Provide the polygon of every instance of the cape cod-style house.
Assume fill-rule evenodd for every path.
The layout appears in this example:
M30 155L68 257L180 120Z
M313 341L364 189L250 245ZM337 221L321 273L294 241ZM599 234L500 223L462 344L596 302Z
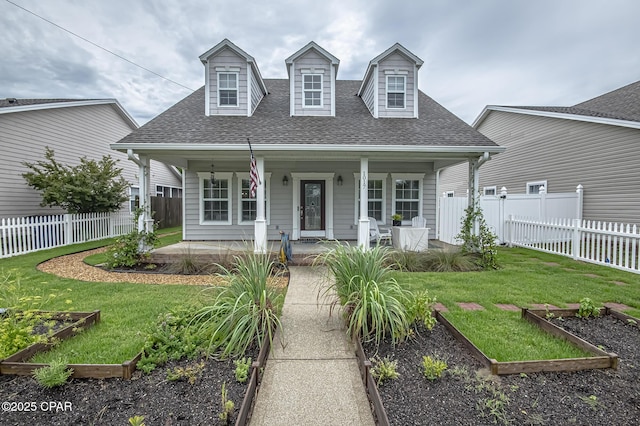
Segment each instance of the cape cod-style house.
M264 79L254 58L226 38L199 57L205 70L205 85L111 147L129 154L144 167L151 158L172 164L184 170L183 189L184 199L183 239L187 241L208 240L254 240L256 251L265 251L267 241L280 239L280 231L290 233L292 240L311 238L355 240L362 246L369 245L369 216L381 224L391 225L392 214L401 214L404 224L410 224L412 217L423 216L432 228L437 217L438 170L456 163L467 162L474 176L482 162L503 149L462 121L418 89L419 71L424 62L400 44L395 44L370 61L362 80L338 80L340 60L313 41L285 59L288 79ZM259 179L255 198L251 195L249 140L253 148Z

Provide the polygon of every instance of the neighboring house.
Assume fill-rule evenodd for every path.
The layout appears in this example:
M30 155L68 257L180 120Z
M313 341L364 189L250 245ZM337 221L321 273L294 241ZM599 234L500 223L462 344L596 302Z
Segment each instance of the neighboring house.
M183 236L185 240L255 240L256 250L264 250L266 240L278 240L280 231L290 233L293 240L316 238L356 240L363 245L369 242L369 217L374 217L382 225L390 226L393 213L402 214L404 224L410 224L413 216L424 216L432 230L435 226L437 193L436 170L460 162L477 163L502 149L418 90L418 70L424 62L398 43L370 61L361 81L337 80L339 60L314 42L308 44L285 60L289 79L263 79L254 58L226 39L199 57L205 68L205 85L151 121L113 145L113 149L133 153L141 164L150 158L174 164L185 171ZM253 146L260 182L255 198L250 193L250 158L248 138Z
M54 150L56 160L64 164L77 165L81 157L98 160L106 154L118 160L117 167L122 168L122 176L131 183L130 196L133 201L122 206L127 210L134 202L139 189L138 167L128 159L126 154L115 152L108 146L138 128L137 124L115 99L78 100L66 99L9 99L0 99L0 148L2 152L0 159L0 218L66 213L58 208L40 207L41 194L28 186L21 174L30 170L21 163L43 160L46 146ZM180 174L175 168L155 161L151 168L151 182L155 197L156 191L164 196L181 196L182 187Z
M543 184L548 192L573 192L579 184L584 186L583 219L638 224L640 219L640 81L639 81L571 107L537 107L487 106L472 125L498 144L507 148L506 152L484 165L480 173L479 188L486 194L499 194L502 187L506 187L509 193L537 193ZM454 166L440 173L441 191L466 196L467 168Z

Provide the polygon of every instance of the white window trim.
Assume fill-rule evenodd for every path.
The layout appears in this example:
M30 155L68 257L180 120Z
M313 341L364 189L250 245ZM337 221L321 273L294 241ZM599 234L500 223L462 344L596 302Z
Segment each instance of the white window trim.
M235 173L237 180L237 211L238 209L237 224L240 225L254 225L254 221L242 221L242 201L244 200L242 197L242 179L249 179L250 177L249 173L243 172L237 172ZM266 215L267 225L271 224L270 223L270 216L271 186L270 184L272 172L266 172L264 178L264 183L266 187L265 195L266 203ZM255 198L251 198L247 200L255 200Z
M527 182L526 185L526 194L531 194L530 190L530 186L534 186L538 185L546 187L545 188L545 190L548 194L549 190L548 192L547 180L541 180L539 181L535 181Z
M324 104L324 98L323 94L324 86L324 78L323 74L317 73L302 73L302 108L306 108L313 109L323 108ZM305 80L304 82L306 76L320 76L320 89L305 89ZM305 100L305 96L306 92L313 92L311 93L320 92L320 105L306 105Z
M497 190L497 186L485 186L487 187L483 187L483 195L498 195ZM487 194L487 191L491 191L489 190L493 190L493 194Z
M239 97L239 72L219 71L217 74L217 102L219 108L235 108L239 107L240 100ZM220 83L220 78L221 74L234 74L236 78L236 85L235 89L236 93L236 105L221 105L220 98L220 90L221 92ZM225 88L224 90L232 90L234 89Z
M453 191L446 191L445 193L445 197L453 197L455 196L455 192Z
M164 197L164 188L169 188L171 191L170 197L166 197L169 198L179 198L175 196L174 195L174 191L177 191L182 189L179 187L168 185L163 185L157 184L156 187L156 196L160 196ZM163 188L163 190L159 192L158 188ZM158 194L162 194L163 195L158 195Z
M139 198L139 186L135 185L133 185L129 187L129 209L130 213L134 213L134 209L130 208L132 207L132 202L135 202L135 196L138 196ZM133 192L134 189L138 191L138 194L134 195Z
M386 108L394 110L402 110L406 109L407 105L407 93L406 95L407 75L401 75L395 74L393 75L386 75ZM402 93L404 97L403 100L403 108L395 107L389 107L389 93ZM396 91L398 90L390 91L389 88L389 80L390 76L395 78L400 77L403 79L403 86L402 91Z
M232 207L233 192L232 188L233 182L233 172L215 172L215 178L221 180L225 179L229 181L228 200L228 205L229 209L228 220L224 221L204 221L204 201L203 197L204 189L204 180L210 178L210 172L198 172L199 184L199 225L232 225L233 210Z
M386 191L388 183L388 173L370 173L368 176L368 181L375 180L383 180L382 191L382 221L377 224L381 225L386 225L386 217L387 195ZM354 189L355 196L354 207L354 224L358 224L359 218L359 211L360 193L359 189L360 183L360 173L353 172L355 182Z
M396 194L395 184L396 180L418 180L419 182L418 216L423 216L423 212L424 194L423 195L424 177L425 175L422 173L414 173L398 174L392 173L392 204L391 208L392 210L391 214L392 216L396 213L395 208L397 199ZM406 225L411 224L411 217L407 220L403 220L401 225Z

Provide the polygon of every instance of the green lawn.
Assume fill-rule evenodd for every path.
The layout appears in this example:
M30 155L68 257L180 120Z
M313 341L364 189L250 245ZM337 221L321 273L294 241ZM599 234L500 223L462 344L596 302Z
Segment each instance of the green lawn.
M640 275L620 271L613 268L588 264L562 257L523 249L500 249L499 258L502 268L494 271L462 273L396 273L396 277L401 284L414 291L426 289L450 310L444 315L490 357L500 361L585 356L582 352L546 335L520 318L520 313L502 311L493 305L498 303L528 306L534 303L547 303L562 307L567 303L577 303L582 297L589 297L598 305L608 302L618 302L631 306L630 315L640 317ZM75 311L101 311L101 322L79 336L64 342L54 351L37 357L37 361L47 362L63 353L67 363L120 363L131 358L141 349L147 329L154 323L158 315L176 307L192 304L201 291L201 287L173 285L169 286L116 283L99 283L60 278L37 270L37 264L53 257L103 246L113 241L104 240L34 253L0 260L0 272L20 278L22 295L59 295L42 308L53 310L71 309ZM162 245L181 240L180 228L160 231ZM455 302L477 302L485 307L484 311L470 312L460 309ZM100 256L92 258L92 263L100 263ZM73 300L71 306L66 303L67 299Z
M640 275L622 271L609 267L574 261L568 258L519 248L502 248L499 253L500 270L463 273L397 273L396 279L406 287L414 291L426 289L450 310L444 315L491 358L501 361L535 359L552 359L563 353L563 357L583 356L580 351L574 352L573 348L556 339L551 339L521 318L519 312L509 312L498 309L494 304L512 304L520 307L546 303L565 308L567 303L578 303L581 298L589 297L600 307L606 302L623 303L634 308L626 313L640 317ZM456 302L475 302L481 304L486 310L469 312L458 307Z
M46 362L64 352L66 363L121 363L132 358L140 351L145 338L145 332L155 321L158 315L174 307L191 304L201 291L202 287L173 285L166 286L137 284L88 282L62 278L38 271L36 267L39 263L54 257L100 247L113 242L113 240L102 240L18 256L0 260L0 270L4 276L9 273L20 280L20 288L23 295L42 295L55 294L59 296L42 307L48 310L61 310L88 311L101 310L101 322L79 335L64 342L57 348L49 353L38 356L35 361ZM175 234L161 238L161 244L172 243L175 239ZM158 231L161 236L166 232L176 232L180 229ZM72 304L67 304L65 300L72 300Z

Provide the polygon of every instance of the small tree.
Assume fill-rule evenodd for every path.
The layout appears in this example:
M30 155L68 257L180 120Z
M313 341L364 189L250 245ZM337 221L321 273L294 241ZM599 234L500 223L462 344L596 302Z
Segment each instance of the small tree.
M22 164L32 170L22 175L30 187L42 192L42 199L41 206L59 206L69 213L110 212L119 210L122 203L128 199L126 191L130 184L121 176L122 169L116 167L117 161L108 156L103 156L100 161L92 160L82 157L78 166L70 166L59 163L55 158L53 150L46 146L45 151L45 160L40 160L35 163L23 162Z
M497 259L496 236L489 228L484 218L482 210L476 200L473 204L468 206L465 210L465 216L462 221L462 227L460 233L455 237L463 241L461 249L462 253L474 254L479 256L478 264L483 268L498 269ZM475 232L475 224L478 223L478 233Z

